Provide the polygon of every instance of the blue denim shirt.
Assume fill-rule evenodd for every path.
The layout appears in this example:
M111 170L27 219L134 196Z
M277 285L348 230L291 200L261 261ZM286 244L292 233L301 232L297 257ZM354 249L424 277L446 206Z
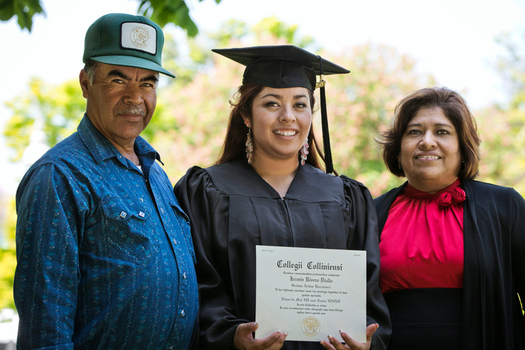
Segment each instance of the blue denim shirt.
M85 115L75 133L51 149L31 167L21 182L16 195L18 216L16 241L18 262L15 276L14 295L20 318L17 348L79 349L186 349L190 346L198 312L198 296L194 265L195 260L189 224L173 193L173 188L168 178L157 162L160 158L155 150L140 137L135 140L135 150L141 162L142 172L130 161L121 155L111 143L96 129Z

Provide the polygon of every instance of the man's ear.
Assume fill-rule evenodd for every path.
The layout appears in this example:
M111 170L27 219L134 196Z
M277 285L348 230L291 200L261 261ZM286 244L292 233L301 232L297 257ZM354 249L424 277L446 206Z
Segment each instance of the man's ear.
M89 90L90 82L86 72L83 68L80 72L79 77L79 82L82 90L83 96L83 97L87 99L89 95Z

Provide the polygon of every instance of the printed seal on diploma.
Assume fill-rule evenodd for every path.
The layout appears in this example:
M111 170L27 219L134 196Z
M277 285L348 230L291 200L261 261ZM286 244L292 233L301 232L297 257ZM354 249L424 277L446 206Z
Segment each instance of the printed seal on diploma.
M305 335L311 337L316 336L319 332L321 327L321 323L316 317L312 316L307 316L302 320L301 327L302 330Z
M285 341L318 341L332 335L342 341L339 335L340 328L358 342L366 342L366 252L350 250L264 246L258 245L256 251L256 317L259 327L255 334L256 339L263 338L278 330L289 333Z

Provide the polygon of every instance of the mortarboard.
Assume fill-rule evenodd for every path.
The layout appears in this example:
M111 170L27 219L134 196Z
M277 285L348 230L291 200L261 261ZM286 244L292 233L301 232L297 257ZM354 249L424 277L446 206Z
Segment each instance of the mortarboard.
M305 50L292 45L278 45L276 46L262 46L241 48L219 49L213 49L212 51L246 66L242 83L251 83L276 88L304 87L312 91L318 86L320 87L321 111L326 172L333 173L333 167L330 145L324 83L322 75L346 74L350 71ZM316 75L321 75L321 83L316 83Z

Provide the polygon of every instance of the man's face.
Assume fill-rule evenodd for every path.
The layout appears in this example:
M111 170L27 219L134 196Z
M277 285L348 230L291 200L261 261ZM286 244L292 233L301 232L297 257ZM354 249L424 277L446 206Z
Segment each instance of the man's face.
M84 96L87 100L87 115L97 129L114 144L124 147L132 145L136 137L146 128L155 110L157 97L156 92L158 80L158 72L138 68L112 65L97 63L92 86L84 69L80 74L80 82Z

